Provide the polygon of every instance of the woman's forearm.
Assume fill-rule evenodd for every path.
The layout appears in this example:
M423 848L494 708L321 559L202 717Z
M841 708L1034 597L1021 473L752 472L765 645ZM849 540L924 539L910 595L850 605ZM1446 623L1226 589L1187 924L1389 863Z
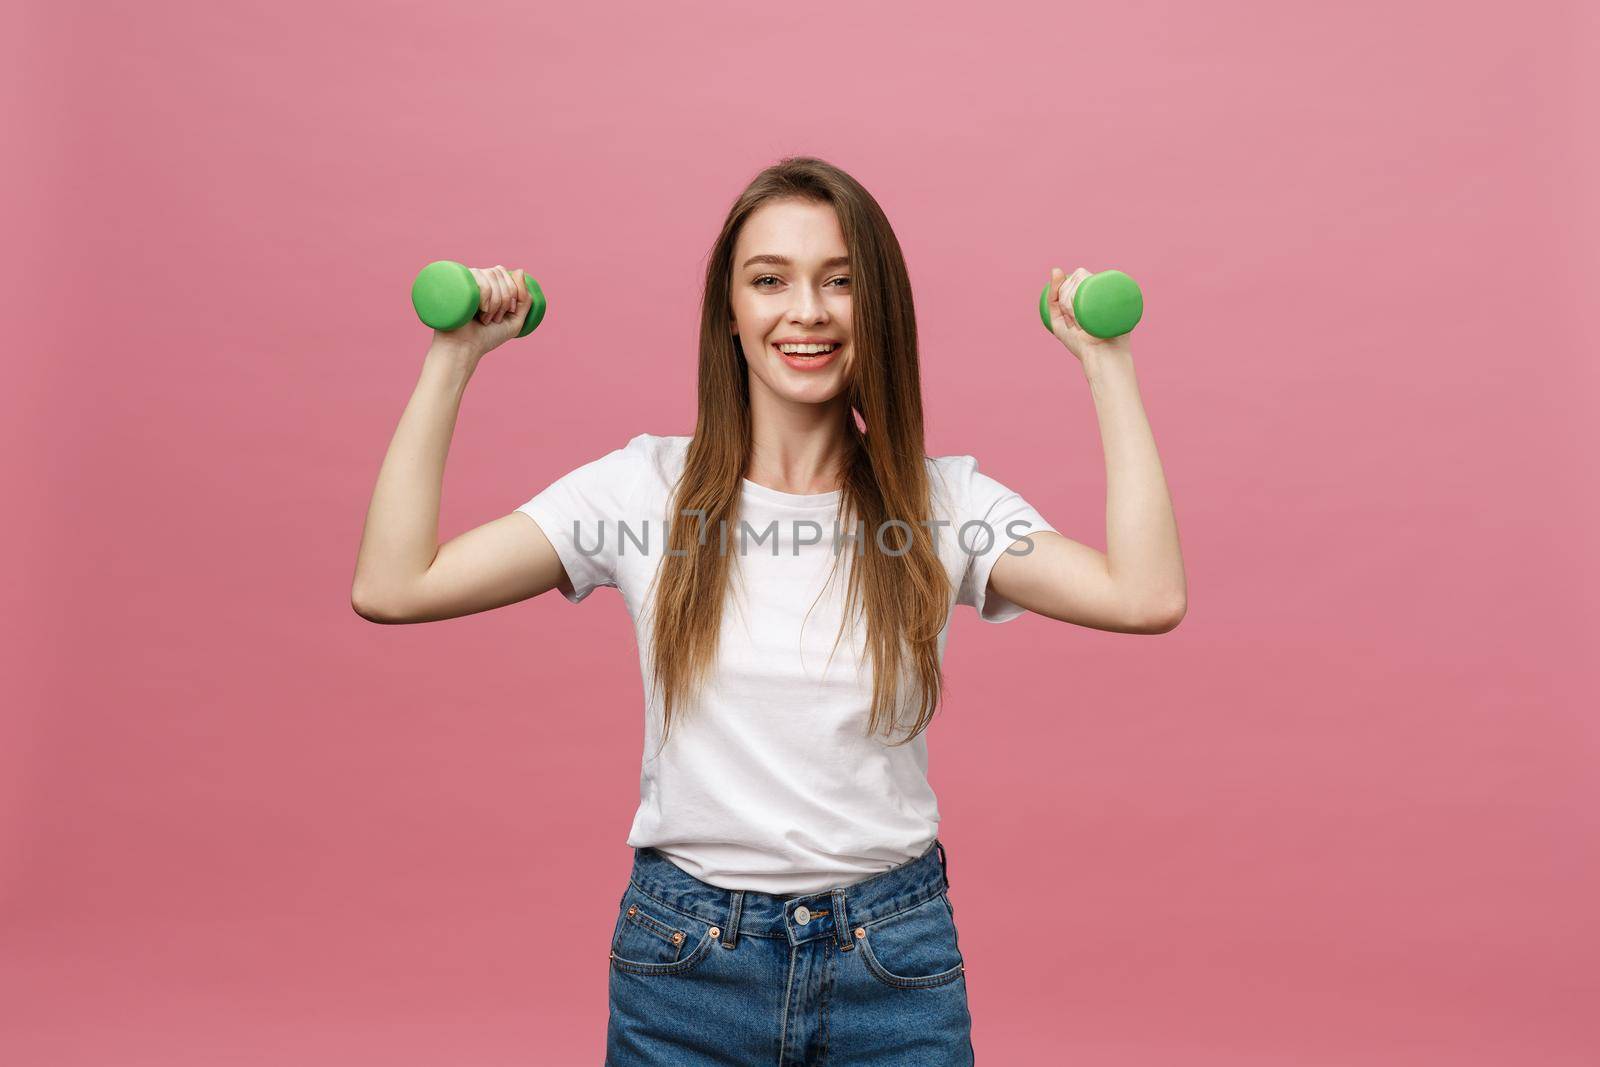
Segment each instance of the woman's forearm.
M1151 429L1138 388L1131 353L1123 352L1085 367L1101 433L1107 476L1107 559L1113 581L1128 591L1129 597L1156 609L1181 616L1186 607L1186 579L1173 506Z
M394 432L375 484L358 553L351 600L358 611L377 610L382 604L400 599L404 590L426 573L438 550L438 522L444 467L464 392L477 361L471 353L435 342L429 349L417 384Z

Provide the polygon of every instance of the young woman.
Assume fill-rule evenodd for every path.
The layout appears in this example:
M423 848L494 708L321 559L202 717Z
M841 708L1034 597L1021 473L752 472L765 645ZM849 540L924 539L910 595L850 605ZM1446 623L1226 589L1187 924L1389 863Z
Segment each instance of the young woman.
M486 610L556 589L575 604L600 585L616 587L635 622L647 697L640 803L627 842L635 851L611 939L607 1063L615 1066L704 1064L947 1065L973 1062L967 992L922 732L940 702L942 657L953 604L969 604L985 621L1004 622L1024 612L1127 634L1170 631L1185 613L1185 578L1171 504L1134 377L1128 338L1096 340L1070 318L1071 293L1086 272L1052 272L1052 329L1085 371L1100 420L1108 473L1108 553L1062 537L1017 493L979 471L972 455L926 457L913 300L900 246L877 201L847 173L804 156L763 170L733 204L709 258L701 312L697 422L692 436L641 435L560 478L511 514L437 545L436 521L445 456L462 393L483 355L518 332L530 305L520 271L475 270L484 297L478 319L435 339L379 474L357 563L352 604L365 619L387 623L438 620Z

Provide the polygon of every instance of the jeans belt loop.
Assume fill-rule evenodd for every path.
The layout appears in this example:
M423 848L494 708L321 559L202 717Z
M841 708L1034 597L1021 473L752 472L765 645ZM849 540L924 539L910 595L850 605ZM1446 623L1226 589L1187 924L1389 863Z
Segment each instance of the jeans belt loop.
M736 945L742 909L744 890L732 890L731 895L730 913L722 934L721 943L725 949L733 949Z

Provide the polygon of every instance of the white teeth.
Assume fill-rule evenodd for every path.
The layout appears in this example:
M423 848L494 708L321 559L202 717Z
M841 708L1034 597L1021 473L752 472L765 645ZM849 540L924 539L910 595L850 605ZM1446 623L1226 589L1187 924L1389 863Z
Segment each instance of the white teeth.
M780 349L786 354L818 354L832 351L838 345L830 344L781 344Z

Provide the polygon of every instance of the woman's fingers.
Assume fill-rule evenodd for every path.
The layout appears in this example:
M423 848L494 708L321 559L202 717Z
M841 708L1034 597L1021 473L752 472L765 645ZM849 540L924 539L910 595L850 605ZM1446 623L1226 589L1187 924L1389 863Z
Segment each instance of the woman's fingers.
M474 317L480 322L487 322L487 308L489 304L492 292L492 287L488 280L486 272L478 268L468 268L474 280L478 286L479 294L478 311Z
M525 271L520 268L511 273L511 277L513 289L513 315L522 309L523 303L531 301L531 295L526 284Z
M1070 294L1069 290L1070 280L1059 267L1054 267L1051 274L1051 301L1055 314L1071 325L1073 321L1070 309Z
M493 268L473 269L474 276L479 280L480 290L479 310L477 317L480 322L487 324L492 323L499 300L499 288Z
M485 325L497 323L506 318L516 316L525 302L531 304L531 295L528 291L523 270L508 270L502 264L487 268L468 268L479 287L479 309L476 319Z
M496 264L492 272L496 290L496 299L491 321L497 322L504 317L506 305L509 295L509 287L504 266Z
M498 287L494 275L494 269L490 267L482 270L483 282L479 317L486 325L493 321L494 313L498 300Z
M502 267L501 272L505 293L504 302L501 315L502 319L513 317L516 311L517 299L515 288L515 280L511 269Z
M1081 267L1076 269L1066 278L1065 282L1058 285L1058 302L1061 316L1071 325L1076 326L1076 321L1072 311L1074 295L1078 286L1092 273ZM1057 267L1053 272L1053 279L1060 275L1060 271Z

